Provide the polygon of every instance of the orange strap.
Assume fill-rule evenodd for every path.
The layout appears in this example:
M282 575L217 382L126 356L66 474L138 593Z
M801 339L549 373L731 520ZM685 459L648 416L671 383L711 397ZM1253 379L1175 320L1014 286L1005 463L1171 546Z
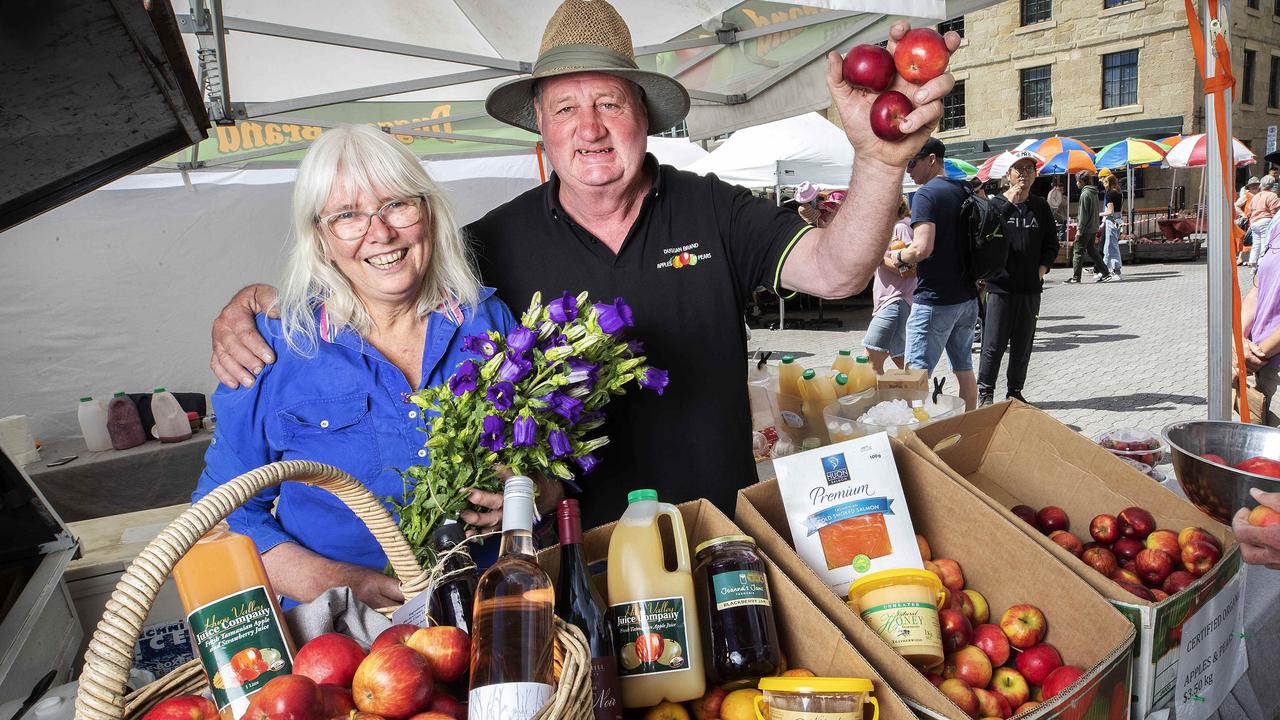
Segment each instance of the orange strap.
M1192 0L1184 0L1198 70L1204 82L1205 95L1215 97L1215 119L1221 129L1227 125L1225 91L1234 87L1235 79L1232 73L1229 50L1224 33L1219 30L1218 0L1208 0L1211 26L1214 31L1213 44L1215 52L1214 77L1207 77L1209 67L1203 27ZM1237 367L1239 414L1241 422L1249 423L1251 419L1246 389L1247 371L1244 361L1241 313L1241 296L1237 273L1231 272L1233 344ZM1233 195L1232 171L1235 167L1232 137L1225 133L1219 133L1217 139L1221 176L1218 180L1224 188L1224 197L1229 198ZM1229 266L1235 268L1234 261L1241 249L1244 232L1232 221L1228 224L1230 235L1229 247L1231 254Z
M542 144L540 141L535 144L535 153L537 161L540 183L545 183L547 179L544 165Z

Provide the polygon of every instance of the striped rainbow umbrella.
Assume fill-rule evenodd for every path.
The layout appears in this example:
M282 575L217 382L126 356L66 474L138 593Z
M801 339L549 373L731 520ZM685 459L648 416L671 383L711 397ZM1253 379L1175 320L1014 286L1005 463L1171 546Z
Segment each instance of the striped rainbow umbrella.
M1025 148L1045 158L1052 158L1064 152L1071 151L1081 151L1087 153L1092 157L1094 153L1093 149L1083 142L1071 137L1057 135L1030 143Z
M1094 160L1096 167L1114 169L1160 163L1171 148L1155 141L1138 138L1127 138L1108 145L1100 150Z
M1182 140L1171 148L1165 158L1165 162L1168 166L1176 168L1201 167L1205 166L1206 161L1207 137L1204 133L1184 136ZM1256 158L1253 152L1237 139L1232 138L1234 163L1237 167L1256 163Z
M955 180L962 180L974 177L978 172L978 168L967 162L954 158L944 158L944 170L947 178Z
M1090 152L1072 149L1061 152L1049 158L1039 172L1043 175L1057 175L1067 173L1073 173L1085 170L1096 173L1097 168L1094 162L1094 155Z
M1176 134L1168 137L1163 138L1158 141L1161 144L1171 148L1183 139L1183 134Z

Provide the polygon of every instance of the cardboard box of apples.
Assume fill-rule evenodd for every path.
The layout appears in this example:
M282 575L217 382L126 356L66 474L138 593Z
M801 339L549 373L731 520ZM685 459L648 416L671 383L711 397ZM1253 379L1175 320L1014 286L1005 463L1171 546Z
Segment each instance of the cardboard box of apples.
M319 720L468 720L465 706L458 700L465 688L457 691L450 685L459 681L468 670L470 646L469 634L457 628L439 626L424 628L411 625L394 625L380 634L367 651L351 637L338 633L325 633L304 644L295 655L292 674L275 677L253 695L243 717L253 720L284 720L300 718ZM220 720L214 704L204 696L186 695L162 701L149 710L142 720Z
M940 613L946 656L942 666L923 673L895 651L795 553L776 479L757 484L738 492L737 521L907 701L922 714L954 720L991 717L1045 718L1126 717L1135 633L1130 623L1081 579L1055 562L1048 552L930 462L894 440L894 456L914 528L922 536L921 551L929 555L927 568L940 575L951 597Z
M1139 652L1134 678L1134 714L1139 718L1170 704L1175 691L1182 626L1240 573L1240 550L1230 530L1196 509L1191 503L1148 478L1105 449L1042 412L1023 403L1008 402L939 421L904 438L905 445L941 469L1051 553L1129 618L1138 633Z

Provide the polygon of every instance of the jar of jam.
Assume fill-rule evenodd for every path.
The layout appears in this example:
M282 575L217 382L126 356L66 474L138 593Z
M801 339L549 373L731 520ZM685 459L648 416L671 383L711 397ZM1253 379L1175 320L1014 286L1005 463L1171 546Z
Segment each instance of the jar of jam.
M764 564L751 537L744 535L725 535L699 544L696 549L697 561L696 576L700 585L707 622L706 638L708 674L717 685L774 675L782 670L781 652L776 631Z

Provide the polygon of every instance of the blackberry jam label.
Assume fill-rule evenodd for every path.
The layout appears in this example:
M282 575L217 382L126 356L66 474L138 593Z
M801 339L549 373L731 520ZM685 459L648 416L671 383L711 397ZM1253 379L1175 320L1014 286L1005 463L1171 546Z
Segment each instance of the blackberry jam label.
M713 575L710 581L714 589L716 609L721 611L738 607L755 605L767 607L771 605L768 592L765 573L753 570L736 570Z

